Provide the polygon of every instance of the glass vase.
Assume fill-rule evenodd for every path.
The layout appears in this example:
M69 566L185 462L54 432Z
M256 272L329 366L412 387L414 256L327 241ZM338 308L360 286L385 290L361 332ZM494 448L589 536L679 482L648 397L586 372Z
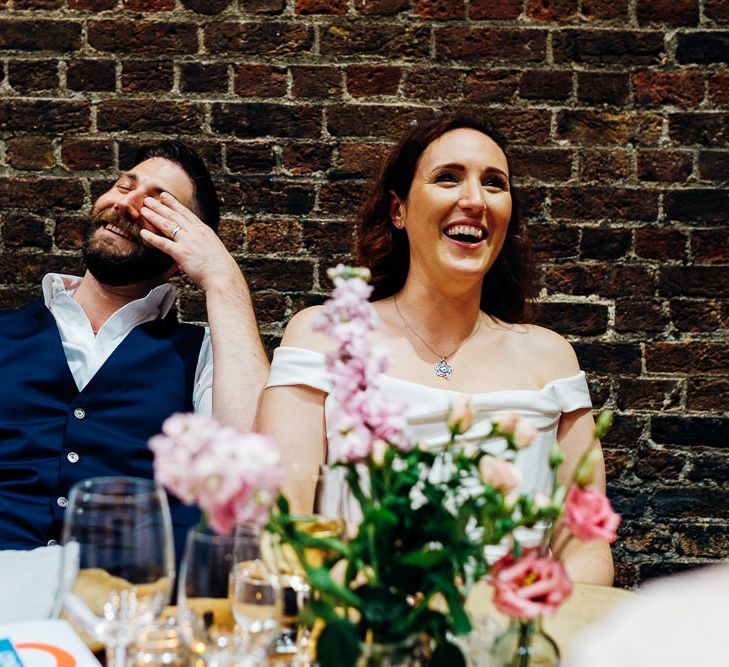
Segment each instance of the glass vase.
M533 620L516 619L512 620L507 630L495 639L492 649L492 667L560 667L560 655L558 647L554 640L543 630L541 617Z
M363 643L361 652L355 667L426 667L429 663L422 636L414 635L398 642L380 643Z

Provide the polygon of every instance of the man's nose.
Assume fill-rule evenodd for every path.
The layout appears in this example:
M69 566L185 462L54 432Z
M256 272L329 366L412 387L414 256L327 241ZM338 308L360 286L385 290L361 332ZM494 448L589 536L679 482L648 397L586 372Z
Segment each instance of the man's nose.
M133 189L121 196L116 202L114 207L118 212L129 220L136 221L141 217L141 210L145 196L144 192L139 189Z

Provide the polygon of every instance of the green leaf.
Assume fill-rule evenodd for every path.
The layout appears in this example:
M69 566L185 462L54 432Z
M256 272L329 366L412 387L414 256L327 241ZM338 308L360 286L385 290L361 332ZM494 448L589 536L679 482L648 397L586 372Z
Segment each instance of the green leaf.
M395 526L398 522L398 517L395 513L384 508L378 507L380 508L373 508L368 510L364 516L364 522L377 524L381 524L384 526Z
M442 642L436 648L432 655L430 663L431 667L466 667L465 659L459 647L449 642Z
M446 559L446 553L442 550L426 551L419 550L412 551L399 558L398 562L403 565L420 568L428 569L438 565Z
M322 567L318 568L307 568L307 575L311 586L320 592L331 595L347 605L358 607L361 603L360 598L352 591L336 582L332 578L328 569Z
M320 667L354 667L361 650L356 628L352 623L344 619L340 619L327 624L317 640L317 662Z

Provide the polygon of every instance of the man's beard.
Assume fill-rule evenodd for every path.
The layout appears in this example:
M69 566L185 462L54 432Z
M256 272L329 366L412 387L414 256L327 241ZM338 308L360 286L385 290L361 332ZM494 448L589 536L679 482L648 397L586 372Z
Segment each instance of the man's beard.
M122 216L113 209L104 209L93 215L82 247L83 257L88 270L101 283L118 286L150 281L163 275L174 263L173 258L157 249L143 244L139 232L139 227ZM110 224L122 231L136 246L121 247L121 242L117 243L98 234L99 228Z

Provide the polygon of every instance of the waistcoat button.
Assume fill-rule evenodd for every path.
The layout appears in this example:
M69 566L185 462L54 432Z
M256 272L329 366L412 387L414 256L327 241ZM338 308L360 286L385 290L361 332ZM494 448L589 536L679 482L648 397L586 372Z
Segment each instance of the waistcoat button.
M85 411L81 408L76 408L73 413L76 418L79 419L83 419L86 415Z
M56 503L57 501L57 505L61 508L66 508L68 504L68 501L66 497L58 497Z
M72 451L67 454L67 458L69 462L73 464L74 463L78 462L79 458L79 455L75 452Z

